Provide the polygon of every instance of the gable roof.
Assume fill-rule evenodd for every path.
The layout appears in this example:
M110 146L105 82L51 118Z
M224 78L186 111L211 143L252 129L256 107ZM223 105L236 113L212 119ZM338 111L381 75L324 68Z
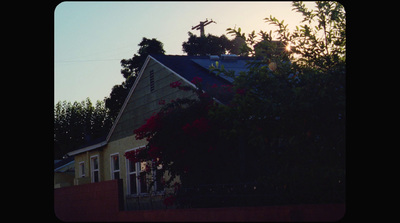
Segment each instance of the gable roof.
M115 121L106 138L100 142L96 142L79 149L67 153L67 155L71 156L102 147L106 145L110 139L113 132L128 103L150 60L154 60L155 61L179 77L189 85L195 87L196 87L191 81L195 77L200 77L204 80L202 83L205 91L213 85L221 86L222 85L232 85L233 79L222 74L216 75L208 69L211 65L216 66L216 60L219 66L224 65L225 69L235 71L235 75L239 75L239 71L247 70L246 62L253 59L249 57L238 57L234 55L208 56L189 56L167 55L149 55L146 59L128 95L123 104Z
M190 82L194 77L202 77L205 84L215 84L219 85L228 84L232 84L233 78L228 77L222 74L218 75L210 71L209 67L212 65L215 67L219 67L224 66L226 70L230 70L235 71L235 75L239 75L239 72L248 70L247 62L255 60L254 58L248 57L241 57L234 55L224 55L218 56L214 55L208 56L187 56L165 55L151 55L152 58L158 61L166 66Z
M71 156L58 162L54 163L54 172L57 172L62 168L68 165L70 165L74 163L74 158L75 157ZM61 172L63 172L62 170Z

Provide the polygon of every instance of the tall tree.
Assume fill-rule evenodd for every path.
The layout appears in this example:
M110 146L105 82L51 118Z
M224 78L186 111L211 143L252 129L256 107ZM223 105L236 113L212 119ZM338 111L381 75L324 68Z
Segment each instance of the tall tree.
M91 140L104 136L108 131L112 125L107 110L103 101L97 101L95 107L88 97L86 100L79 103L75 101L74 103L63 101L64 102L59 101L54 107L54 159L60 159L68 152L75 149Z
M182 46L183 52L187 53L188 56L203 56L208 54L215 55L225 54L232 49L232 43L224 34L219 37L209 34L206 36L201 36L199 37L192 33L188 32L189 37L187 42L183 42Z
M163 48L163 43L154 38L150 39L143 37L142 41L137 45L141 48L136 52L139 54L134 54L132 58L126 59L121 59L121 67L122 65L121 73L125 79L120 85L115 85L112 90L108 98L105 99L106 106L109 110L110 114L110 118L114 121L118 114L130 90L133 85L140 70L146 59L149 54L165 54L165 50Z
M139 54L134 54L132 58L126 59L122 59L121 62L122 69L121 70L123 77L127 79L130 76L136 76L136 75L140 70L146 58L149 54L165 54L165 50L163 48L163 43L157 40L156 38L148 39L145 37L143 37L142 41L137 45L141 48L136 52Z
M293 47L283 51L278 44L264 34L260 41L255 41L253 32L247 37L239 30L233 29L227 30L247 41L251 55L262 57L249 64L249 71L236 76L221 68L212 69L234 78L233 87L229 89L235 93L231 102L226 105L217 104L206 94L202 92L201 78L196 78L192 81L198 89L191 89L198 94L198 100L188 99L179 99L167 104L156 114L147 120L146 124L135 130L137 139L147 139L148 143L146 147L137 152L126 152L127 158L138 161L153 160L170 172L170 176L180 176L182 187L192 188L203 183L207 184L241 182L257 182L256 194L276 195L265 201L274 204L317 203L341 203L345 201L345 152L345 124L346 116L345 101L346 53L345 14L343 6L336 2L316 2L317 11L310 11L300 2L293 2L293 8L303 14L306 23L312 17L311 23L316 21L318 25L311 27L306 24L292 33L288 32L287 25L273 17L265 18L267 22L277 26L278 42ZM170 86L184 90L188 87L174 81ZM178 194L176 202L183 202L189 199L180 199ZM257 47L263 48L265 43L265 50L256 51ZM225 192L229 194L230 187L225 187ZM220 188L219 193L224 192L224 188ZM232 163L239 164L232 167ZM214 188L209 188L212 193ZM202 191L202 196L207 192Z

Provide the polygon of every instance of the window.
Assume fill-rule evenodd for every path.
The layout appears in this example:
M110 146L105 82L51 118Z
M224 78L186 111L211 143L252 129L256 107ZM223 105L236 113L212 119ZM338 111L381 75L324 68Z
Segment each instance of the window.
M159 164L156 168L154 172L153 173L155 174L154 179L156 179L155 186L157 192L161 192L164 191L164 183L162 171L162 164Z
M135 194L148 193L147 186L147 178L145 170L146 162L140 162L134 163L130 161L127 158L128 172L127 182L128 184L128 194Z
M126 158L127 172L127 194L134 195L145 194L151 192L155 192L159 193L164 191L164 183L162 171L162 166L161 164L155 167L151 161L145 162L138 162L134 163L127 159ZM152 165L150 173L146 172L146 168L148 168ZM148 187L152 181L155 181L151 188ZM138 147L132 150L140 149L142 147Z
M154 72L152 69L150 72L150 92L153 92L155 87L154 86Z
M99 163L98 156L92 156L91 159L91 181L92 183L97 182L99 182Z
M111 154L110 166L111 168L111 176L112 180L116 179L120 179L120 168L119 159L119 155L118 153L116 154Z
M81 178L85 177L85 168L84 161L80 162L79 163L79 177Z
M131 160L126 159L127 167L127 180L128 194L137 194L148 193L146 168L147 162L136 162L136 163L129 161ZM141 148L139 147L132 150L138 149Z
M128 165L127 172L128 176L127 178L128 190L128 194L137 194L137 185L136 168L136 163L132 162L131 161L127 159L127 167Z

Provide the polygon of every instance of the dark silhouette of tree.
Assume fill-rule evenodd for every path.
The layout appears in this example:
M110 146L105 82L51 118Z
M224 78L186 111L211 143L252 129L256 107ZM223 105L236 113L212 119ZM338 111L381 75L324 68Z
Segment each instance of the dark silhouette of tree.
M165 50L163 48L163 43L154 38L152 39L148 39L144 37L143 37L142 41L137 45L140 46L139 50L136 52L139 54L134 54L132 58L126 59L122 59L121 62L122 69L121 70L122 75L127 79L130 76L135 76L140 70L146 58L149 54L165 54Z
M109 109L110 117L113 122L118 114L132 86L136 79L137 75L140 71L140 70L146 59L149 54L165 54L165 50L163 48L163 43L154 38L150 39L143 37L142 41L137 45L141 48L136 52L139 54L134 54L132 58L126 59L121 59L121 67L122 65L121 73L125 79L120 85L116 85L113 87L109 97L105 99L105 104L107 109Z
M231 51L233 45L229 39L224 35L222 35L219 37L209 34L207 36L203 36L199 37L190 32L188 32L189 37L187 42L183 42L182 47L183 52L187 53L188 56L193 56L216 55L225 54Z
M97 101L95 107L88 97L86 100L79 103L75 101L74 103L63 101L64 102L59 101L54 107L54 159L61 159L66 153L76 149L92 140L102 137L106 134L111 127L112 124L109 117L104 101Z
M150 54L164 54L163 43L154 38L148 39L144 37L139 44L138 54L134 54L132 58L121 60L121 73L125 79L120 85L115 85L112 90L109 96L102 101L97 101L94 107L89 98L81 102L75 102L59 101L54 107L54 159L61 159L65 154L97 139L104 137L108 133L120 110L135 80L138 73L146 58Z
M228 90L233 93L233 99L226 104L216 103L208 94L203 92L200 77L196 77L191 81L198 88L192 89L198 96L198 100L187 98L180 98L166 104L143 125L134 131L137 139L146 139L149 143L140 150L125 153L128 160L143 161L153 160L155 166L161 164L163 171L168 171L170 178L165 179L168 186L173 183L174 177L179 176L181 185L171 193L166 195L166 203L174 203L183 207L210 207L210 203L224 206L229 205L257 205L256 196L265 195L258 204L267 205L296 204L345 203L346 168L345 163L346 148L345 144L346 102L345 88L346 84L346 17L344 8L339 2L315 2L317 10L311 12L302 2L292 2L293 9L302 14L306 23L290 33L285 24L274 17L264 18L267 23L277 26L277 40L272 40L271 33L260 32L261 40L256 40L254 31L248 35L243 34L240 28L228 29L228 33L245 40L248 48L241 48L244 52L258 59L248 64L249 70L236 76L223 68L210 67L210 70L235 78L233 84ZM173 82L169 86L185 91L191 88L179 82ZM241 193L246 194L248 199L230 200ZM232 193L233 184L242 184ZM307 25L316 21L320 25L312 27ZM213 90L226 91L222 86ZM191 43L196 43L194 36Z

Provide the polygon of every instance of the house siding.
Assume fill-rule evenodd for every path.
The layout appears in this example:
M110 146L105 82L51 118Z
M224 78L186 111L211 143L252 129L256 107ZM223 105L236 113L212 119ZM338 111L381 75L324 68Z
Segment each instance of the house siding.
M110 142L133 135L133 131L145 123L145 120L149 118L161 108L160 100L164 100L168 102L174 99L184 97L194 97L193 92L185 92L170 87L170 83L177 81L183 81L178 77L161 65L153 60L151 58L144 71L140 80L127 104L123 113L118 121L118 125L116 126L110 139ZM154 70L154 84L155 88L153 92L150 91L150 71Z
M99 177L99 181L103 181L105 179L104 176L104 169L103 154L102 150L96 150L92 151L88 151L84 153L79 154L75 156L75 176L74 185L80 185L88 183L91 183L91 177L90 161L90 157L95 156L97 155L99 160L99 170L100 172ZM84 162L85 176L84 178L79 177L79 163L83 161Z
M124 155L126 151L138 147L148 144L146 140L136 140L133 132L142 125L156 112L158 112L162 105L159 104L160 100L170 101L179 98L187 97L196 98L194 92L187 92L169 87L171 82L180 81L184 84L186 83L182 79L151 58L150 59L141 76L119 119L106 145L98 149L75 155L75 185L87 184L91 182L90 162L90 156L98 155L99 159L100 181L106 181L111 180L110 155L119 153L120 177L123 181L123 191L126 196L127 186L126 159ZM79 178L79 163L85 161L85 178ZM150 71L154 71L154 90L150 91ZM133 205L133 209L136 209L135 205L137 202L130 199L130 202L124 195L124 203Z

